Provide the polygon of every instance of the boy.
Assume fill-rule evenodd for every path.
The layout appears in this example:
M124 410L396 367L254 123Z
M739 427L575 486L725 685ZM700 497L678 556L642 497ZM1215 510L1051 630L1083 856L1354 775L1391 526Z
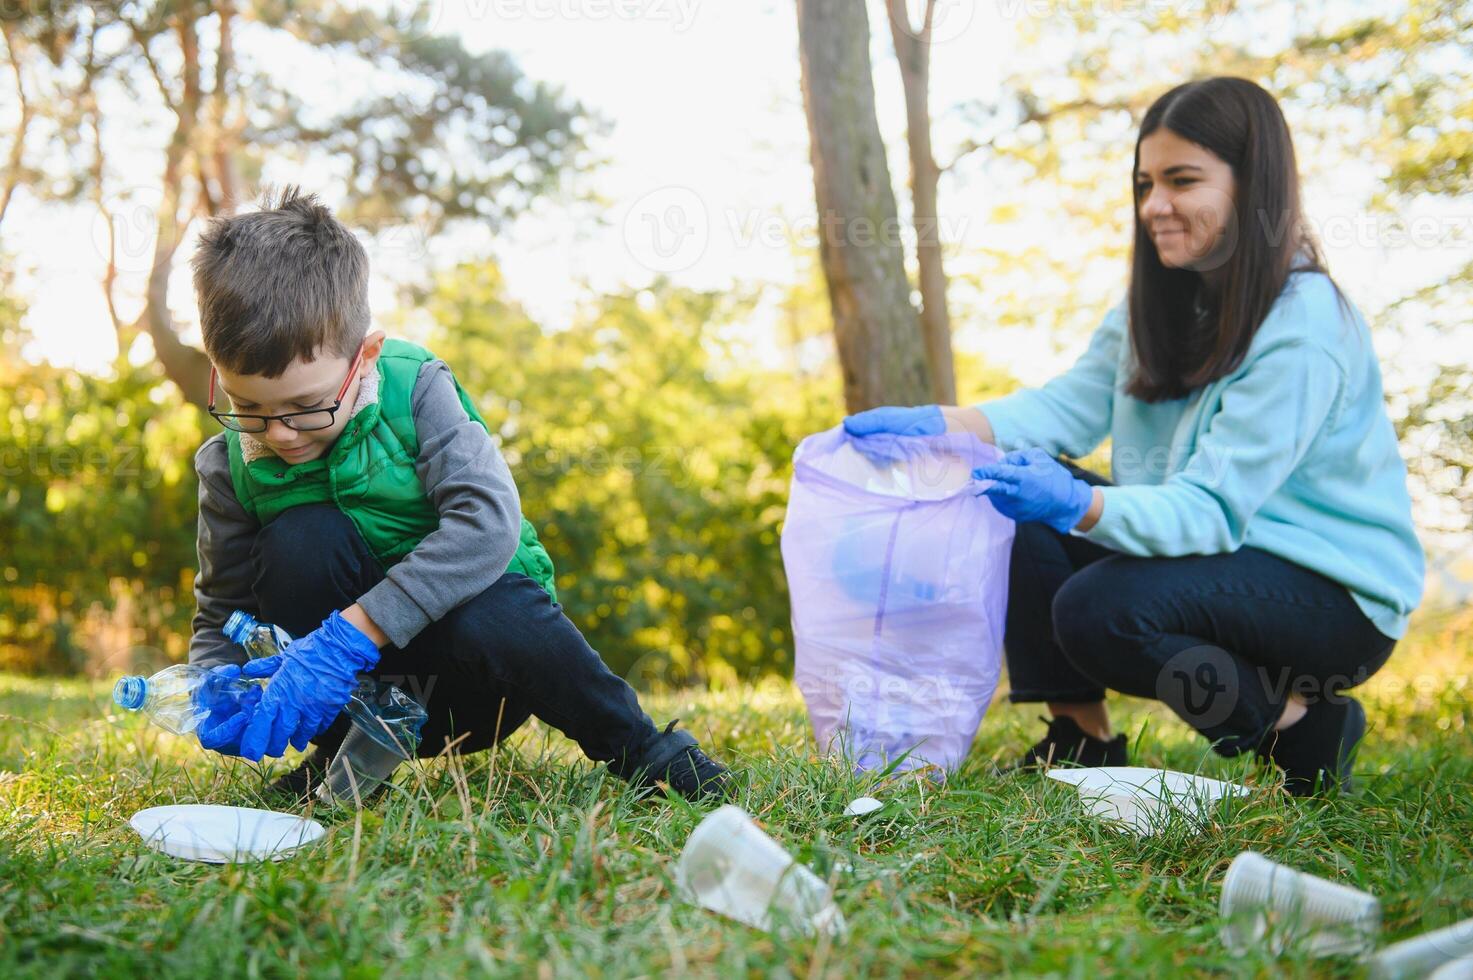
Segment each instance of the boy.
M312 756L273 787L302 796L311 791L350 724L342 711L360 671L388 680L424 704L429 714L421 740L421 755L488 748L534 714L575 740L588 756L642 787L662 781L689 798L724 793L727 770L707 757L688 733L656 729L629 686L609 670L557 604L551 563L521 509L512 475L473 404L445 365L426 350L371 329L367 295L368 258L360 244L315 197L289 188L257 212L217 219L206 229L192 263L205 348L212 363L210 412L227 430L207 440L196 455L199 489L197 604L189 660L226 674L271 678L256 704L214 706L197 733L204 747L253 760L315 745ZM246 609L297 637L281 655L247 663L221 630L234 609Z

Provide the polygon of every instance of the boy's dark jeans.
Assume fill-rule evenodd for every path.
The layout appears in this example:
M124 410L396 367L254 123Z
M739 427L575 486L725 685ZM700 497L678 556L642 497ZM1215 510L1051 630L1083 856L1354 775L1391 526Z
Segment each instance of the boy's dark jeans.
M456 751L468 752L490 747L535 715L576 741L590 759L608 763L620 775L657 732L631 687L611 671L558 606L531 578L508 572L488 588L427 627L403 650L387 646L372 675L395 684L426 707L428 714L419 749L421 757L435 756L461 735ZM331 612L348 607L385 576L352 522L331 505L307 505L288 510L263 527L254 544L255 594L262 618L298 638L316 629ZM313 741L321 751L333 752L349 729L345 713Z
M1012 552L1004 643L1013 702L1087 703L1102 700L1106 689L1162 701L1210 740L1218 753L1229 757L1254 748L1279 717L1288 694L1297 693L1312 701L1363 683L1386 662L1395 644L1372 624L1343 586L1317 573L1247 545L1232 553L1175 557L1130 557L1078 536L1061 534L1040 523L1018 524ZM1108 481L1070 465L1075 475L1096 486Z

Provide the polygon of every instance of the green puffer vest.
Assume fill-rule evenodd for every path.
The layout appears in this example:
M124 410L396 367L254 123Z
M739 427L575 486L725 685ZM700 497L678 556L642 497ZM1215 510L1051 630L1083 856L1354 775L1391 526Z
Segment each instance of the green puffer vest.
M439 525L439 515L427 496L415 470L419 444L411 408L412 394L422 366L435 358L432 353L407 341L386 340L378 362L379 398L350 419L326 456L291 466L274 456L245 463L239 433L226 429L231 476L236 496L246 511L264 526L290 507L329 502L350 518L385 570L403 558ZM556 602L553 566L530 521L522 518L519 544L507 570L532 577ZM467 415L485 427L485 422L457 380L456 389Z

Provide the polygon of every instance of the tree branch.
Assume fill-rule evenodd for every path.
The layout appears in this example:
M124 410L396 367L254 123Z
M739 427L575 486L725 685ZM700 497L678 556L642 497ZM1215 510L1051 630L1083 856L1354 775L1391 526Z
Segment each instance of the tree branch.
M167 83L161 70L153 56L149 45L155 35L145 33L134 23L128 22L138 46L138 50L151 72L166 107L177 114L179 101L174 95Z
M105 201L105 157L100 125L100 117L95 92L96 65L93 57L95 50L95 31L89 36L88 58L79 95L79 100L87 119L91 136L93 155L91 170L94 203L105 222L107 229L107 259L102 285L106 307L118 339L120 352L126 345L125 326L118 313L115 296L115 288L117 277L116 252L116 240L112 215L108 212Z
M933 155L929 101L929 67L935 0L927 0L919 32L912 27L904 0L886 0L891 32L902 82L906 113L913 223L916 234L916 259L921 306L918 322L925 346L933 398L939 404L953 404L956 399L954 363L939 218L938 191L940 172Z
M175 108L177 123L166 152L162 188L162 199L156 219L155 251L147 283L144 308L136 324L147 330L154 344L156 356L166 373L188 401L203 407L208 401L208 359L204 353L180 341L167 302L168 284L174 256L184 231L179 218L183 177L196 127L201 97L197 17L187 9L177 16L176 28L183 58L183 96Z
M34 114L27 96L21 65L21 59L12 25L8 20L0 19L0 31L3 35L13 72L20 111L20 117L8 159L3 188L0 192L0 224L2 224L15 190L21 179L25 140Z
M211 100L212 114L212 155L216 192L212 199L211 214L233 212L239 204L239 175L236 167L234 134L228 122L229 95L235 64L233 33L236 11L234 0L219 0L216 5L219 21L219 39Z
M1028 93L1019 93L1018 100L1022 113L1017 126L1032 122L1044 124L1063 116L1078 113L1097 113L1109 111L1134 111L1135 107L1129 100L1117 100L1099 101L1084 99L1064 103L1045 109ZM949 162L940 168L941 172L949 172L966 157L977 151L994 147L997 136L980 141L967 140Z

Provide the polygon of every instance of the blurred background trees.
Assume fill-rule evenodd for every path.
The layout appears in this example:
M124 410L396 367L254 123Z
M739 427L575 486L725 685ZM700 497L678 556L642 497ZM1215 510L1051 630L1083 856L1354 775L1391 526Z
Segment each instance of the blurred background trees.
M200 413L180 410L179 396L152 364L136 365L121 360L113 377L101 377L23 360L18 354L25 337L18 323L22 310L13 299L0 300L0 580L0 668L65 673L115 670L183 657L187 644L186 624L193 611L195 482L191 454L205 434Z
M1367 203L1354 211L1384 237L1409 213L1445 213L1444 231L1468 233L1473 113L1473 12L1462 2L1409 0L1394 12L1330 17L1326 6L1255 0L1131 6L1059 4L1054 16L1023 21L1004 85L955 104L930 105L915 94L926 73L915 44L946 4L873 1L839 33L820 0L801 0L798 16L818 18L790 56L803 70L810 130L856 108L857 65L873 77L863 140L814 146L814 160L861 150L879 167L839 210L853 215L883 187L893 195L883 213L915 232L916 248L890 247L845 301L835 297L834 256L800 250L796 281L703 292L662 277L643 288L582 292L570 322L540 322L512 300L499 264L476 253L414 279L389 329L441 352L480 403L516 473L526 511L542 530L568 611L617 669L642 682L783 671L790 657L786 595L777 547L794 445L857 405L843 360L845 318L885 311L888 338L856 362L876 368L863 403L936 398L925 324L947 319L958 402L977 402L1017 384L986 353L1028 329L1066 346L1084 337L1122 292L1130 216L1129 160L1136 120L1154 97L1187 77L1234 72L1260 81L1284 101L1309 188L1333 188L1351 164L1374 176ZM109 302L121 353L96 377L23 357L25 301L0 269L0 669L108 672L183 655L193 602L194 448L216 428L202 412L203 357L166 300L176 254L200 219L250 204L268 160L289 160L321 178L344 219L367 233L406 225L429 241L451 241L460 226L502 226L596 165L602 121L569 94L527 77L511 58L435 34L425 6L255 2L36 2L0 9L9 67L0 84L17 131L0 135L0 222L6 222L16 193L95 206L115 252L102 287L111 301L118 269L147 277L138 315ZM1473 507L1467 340L1473 260L1426 287L1390 298L1374 325L1379 340L1408 355L1385 358L1387 389L1429 536L1466 533ZM120 98L163 106L168 124L142 170L103 139ZM991 188L982 244L923 237L926 216L981 180ZM284 64L328 57L350 99L328 106L303 97ZM887 134L874 125L874 92L904 98L906 131ZM819 104L814 57L850 72ZM917 375L902 391L885 372Z
M119 334L147 331L159 364L188 401L204 407L208 364L203 352L180 340L167 295L174 257L192 220L231 213L250 200L266 157L317 161L341 174L339 218L366 232L414 221L424 235L435 235L456 221L502 222L557 185L564 171L585 164L585 136L594 122L574 100L523 75L513 60L498 52L470 54L458 39L428 32L431 7L347 8L330 0L152 0L103 0L82 4L21 0L0 12L17 98L23 106L0 204L23 179L35 192L56 200L92 199L111 231L104 286ZM124 166L111 158L102 135L107 103L120 97L160 102L174 122L156 175L128 167L127 182L143 180L154 195L115 191ZM289 58L330 57L341 79L363 93L339 108L300 96ZM149 262L147 298L137 319L124 323L112 302L120 251L146 244L150 254L125 257ZM34 126L46 169L30 167L22 151ZM31 91L28 79L45 78L45 87Z
M1094 328L1106 308L1120 298L1130 239L1131 203L1128 173L1136 123L1152 100L1185 79L1223 73L1244 76L1264 84L1280 100L1292 129L1308 194L1340 201L1319 209L1315 237L1375 246L1389 258L1410 243L1439 243L1460 248L1465 258L1423 286L1384 298L1371 325L1380 345L1390 410L1403 443L1424 536L1434 546L1433 566L1455 564L1473 517L1473 367L1473 257L1473 6L1455 0L1419 0L1379 5L1294 4L1271 0L1206 1L1180 4L1043 4L1054 16L1020 19L1020 44L1003 85L970 101L933 110L951 120L949 142L935 141L944 183L984 179L997 185L996 204L982 219L994 244L968 250L943 243L951 276L949 303L963 340L978 345L978 330L1019 325L1060 338L1076 338ZM913 33L936 6L931 0L890 0L897 55L905 65L909 37L893 16L908 9ZM1357 293L1381 290L1384 284L1345 279L1341 282ZM916 264L909 272L921 284L925 272ZM1018 12L1040 6L1018 0Z
M804 379L785 371L751 369L738 354L743 342L730 331L750 312L751 298L689 291L661 281L637 293L591 297L583 314L565 331L547 332L502 298L499 270L481 262L455 268L437 282L423 309L433 327L429 345L451 363L501 438L503 451L517 476L524 512L532 517L558 569L558 590L568 613L617 670L643 679L690 680L728 672L751 675L787 666L790 654L789 615L777 539L786 503L792 448L807 434L830 426L842 410L830 378Z

